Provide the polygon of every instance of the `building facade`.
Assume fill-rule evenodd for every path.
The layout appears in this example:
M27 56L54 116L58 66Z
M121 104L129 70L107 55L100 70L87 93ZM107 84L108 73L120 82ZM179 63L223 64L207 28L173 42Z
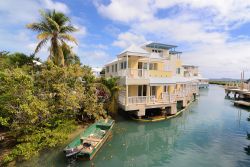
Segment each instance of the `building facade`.
M196 77L185 77L181 59L181 52L176 51L177 46L151 42L140 47L133 45L131 46L117 55L117 59L105 65L105 77L120 77L120 84L125 88L119 92L119 104L120 108L133 114L140 118L147 115L147 110L156 109L160 109L163 114L170 115L176 114L178 109L186 107L198 94L198 82Z
M202 75L200 74L198 66L190 65L182 65L184 72L184 77L189 77L196 78L198 80L199 88L208 88L209 86L209 79L207 78L202 77Z

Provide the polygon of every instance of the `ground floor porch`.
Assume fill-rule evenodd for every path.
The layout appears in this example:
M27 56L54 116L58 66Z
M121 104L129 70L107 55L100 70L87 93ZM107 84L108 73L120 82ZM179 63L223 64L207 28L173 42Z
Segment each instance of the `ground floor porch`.
M155 114L159 110L163 114L171 115L176 113L180 109L186 107L189 102L196 98L198 94L198 85L190 83L191 84L182 84L160 85L126 85L125 89L119 93L119 107L125 111L133 111L139 117L147 115L151 115L147 113ZM153 109L153 113L149 111Z

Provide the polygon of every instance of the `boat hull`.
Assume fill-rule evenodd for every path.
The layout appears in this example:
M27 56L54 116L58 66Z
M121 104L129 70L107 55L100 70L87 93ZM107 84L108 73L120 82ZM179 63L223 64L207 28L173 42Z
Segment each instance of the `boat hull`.
M114 125L114 121L112 120L110 125L108 125L104 123L96 123L92 125L88 128L78 137L71 142L64 150L65 154L66 152L66 157L70 159L73 157L75 159L88 160L92 160L96 154L101 148L108 139L112 134L112 130ZM80 147L83 143L81 141L81 137L85 137L86 138L86 135L84 134L88 133L88 135L94 133L95 130L92 128L95 126L97 130L98 128L106 131L106 132L102 138L101 137L99 143L95 146L91 152L85 152L83 148L83 150L77 150L78 147L79 145ZM76 153L74 153L73 150L76 152L76 151L79 151ZM84 142L86 139L83 139ZM69 151L72 150L72 152ZM90 133L89 131L90 129ZM68 151L70 152L67 152Z

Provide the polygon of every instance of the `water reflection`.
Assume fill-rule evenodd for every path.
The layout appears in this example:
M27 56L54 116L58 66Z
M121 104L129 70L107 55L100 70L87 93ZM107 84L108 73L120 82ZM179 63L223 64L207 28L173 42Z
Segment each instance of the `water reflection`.
M163 160L166 161L171 159L171 153L170 151L174 146L179 136L182 135L183 131L185 128L185 124L187 120L187 116L189 113L189 109L180 117L176 119L172 119L166 122L162 123L150 123L140 125L127 135L122 136L121 141L123 143L124 149L123 151L125 156L119 156L121 162L124 162L124 166L135 166L140 163L143 166L155 166Z

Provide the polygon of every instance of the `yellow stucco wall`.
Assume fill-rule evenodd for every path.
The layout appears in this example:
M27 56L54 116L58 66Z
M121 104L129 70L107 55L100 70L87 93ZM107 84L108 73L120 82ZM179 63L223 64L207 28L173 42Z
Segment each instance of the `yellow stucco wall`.
M164 63L162 62L151 62L153 63L157 63L157 70L150 70L149 72L149 76L152 77L170 77L172 76L172 72L168 71L164 71Z
M171 77L172 76L172 72L168 71L164 71L154 70L150 70L149 72L149 76L152 77Z
M161 99L161 94L163 91L163 86L157 86L156 89L156 97L157 99Z
M129 68L134 69L138 69L138 62L139 58L135 57L129 57L128 62L129 65L128 66Z
M129 85L128 88L128 96L137 96L138 92L138 86L136 85Z
M176 67L178 68L182 66L182 61L180 60L176 60Z
M175 85L170 85L168 88L169 93L174 93L175 87Z

